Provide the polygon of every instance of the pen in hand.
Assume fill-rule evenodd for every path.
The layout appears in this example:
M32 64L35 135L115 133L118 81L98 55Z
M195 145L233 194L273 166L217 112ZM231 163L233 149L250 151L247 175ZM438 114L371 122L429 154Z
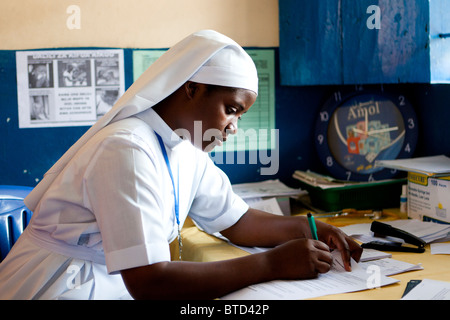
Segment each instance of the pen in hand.
M317 231L317 229L314 218L311 213L308 213L307 215L308 221L310 228L312 236L314 240L318 240Z

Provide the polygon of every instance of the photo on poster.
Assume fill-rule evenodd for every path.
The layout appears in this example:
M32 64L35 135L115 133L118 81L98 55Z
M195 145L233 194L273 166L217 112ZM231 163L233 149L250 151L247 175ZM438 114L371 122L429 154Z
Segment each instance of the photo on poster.
M50 121L50 115L49 94L42 94L38 92L29 94L30 102L30 122L41 121Z
M34 88L48 88L53 87L53 65L52 61L39 61L35 62L35 61L31 59L28 63L28 80L29 88L33 89Z
M82 87L91 86L91 81L90 74L91 76L90 67L90 60L58 60L58 73L59 87L63 88L66 87Z

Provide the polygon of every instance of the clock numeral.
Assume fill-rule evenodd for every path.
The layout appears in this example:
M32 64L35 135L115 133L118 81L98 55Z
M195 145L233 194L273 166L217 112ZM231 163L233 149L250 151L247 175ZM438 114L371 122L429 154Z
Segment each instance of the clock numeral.
M410 153L411 151L411 149L409 143L407 143L404 150L406 150L404 151Z
M327 156L327 160L326 163L327 161L327 166L330 167L334 166L333 165L333 159L330 155L328 158Z
M341 95L340 91L338 91L334 93L334 97L336 102L341 101L342 98Z
M401 95L400 95L398 99L399 100L399 104L400 106L404 106L405 104L405 97Z
M352 172L350 171L346 171L347 179L347 181L350 181L351 176Z
M325 111L321 111L323 112L320 112L320 118L322 122L324 122L328 121L329 117L329 116L328 112Z
M413 129L415 126L414 119L412 118L408 118L408 127L409 129Z
M374 179L372 174L370 174L368 178L368 182L372 182L376 180Z
M322 145L324 138L325 137L321 134L320 133L317 137L317 139L320 145Z

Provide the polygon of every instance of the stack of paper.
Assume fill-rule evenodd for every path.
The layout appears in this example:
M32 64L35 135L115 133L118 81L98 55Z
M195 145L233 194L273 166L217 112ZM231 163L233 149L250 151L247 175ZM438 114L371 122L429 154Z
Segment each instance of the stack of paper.
M232 187L234 192L240 196L244 200L248 199L257 198L273 197L288 196L297 196L305 191L298 189L290 188L277 179L275 180L268 180L260 182L251 183L233 184Z
M394 227L410 233L422 239L427 243L449 241L450 239L450 225L446 224L441 224L416 220L412 219L406 220L396 220L383 222ZM373 236L373 232L370 231L371 223L365 223L363 224L357 224L346 226L341 228L346 234L355 238L363 242L378 241L382 240L384 238L377 238ZM389 238L389 240L399 240Z
M375 162L375 166L380 167L391 168L399 170L414 172L424 174L430 176L450 176L450 158L443 155L438 156L423 157L408 159L384 160L378 160Z
M280 215L290 215L290 208L289 197L293 196L297 197L302 194L306 194L308 192L298 189L290 188L278 180L267 180L261 182L237 184L232 185L233 191L238 195L249 205L253 208Z
M367 185L371 185L382 182L386 181L388 180L379 181L367 182L345 181L336 179L332 177L313 172L309 170L306 171L296 170L293 175L293 179L294 178L302 182L312 186L322 188L320 189L340 188L358 185L358 186Z
M394 227L408 232L422 239L427 243L449 241L450 239L450 225L446 224L440 224L432 222L429 222L412 219L406 220L398 220L387 222Z

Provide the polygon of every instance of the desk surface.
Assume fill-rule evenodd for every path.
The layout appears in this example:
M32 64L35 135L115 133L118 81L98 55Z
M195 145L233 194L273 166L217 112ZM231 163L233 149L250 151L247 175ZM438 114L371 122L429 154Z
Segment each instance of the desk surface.
M392 252L392 258L398 260L415 264L421 263L424 269L398 274L391 277L400 281L394 284L380 288L349 293L324 296L315 299L328 300L396 300L400 299L404 291L409 280L416 279L429 279L445 281L450 281L450 255L431 255L429 244L427 245L425 253L414 253ZM196 227L188 223L182 231L183 245L183 260L203 262L222 260L248 255L248 253L217 238L209 235L201 231ZM342 225L353 223L365 223L372 220L365 218L349 221L335 219L334 224ZM387 216L387 220L397 219L399 217L394 209L393 214Z

